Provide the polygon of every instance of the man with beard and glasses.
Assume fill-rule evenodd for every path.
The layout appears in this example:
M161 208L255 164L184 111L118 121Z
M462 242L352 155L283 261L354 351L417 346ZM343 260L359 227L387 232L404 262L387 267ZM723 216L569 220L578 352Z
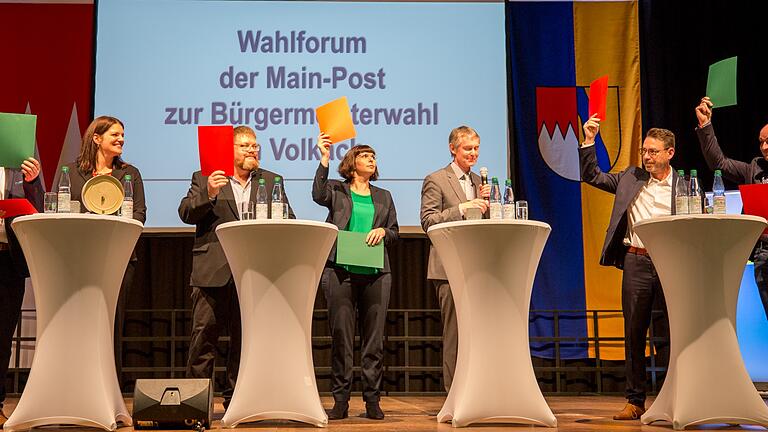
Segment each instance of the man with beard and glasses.
M630 167L618 173L605 173L599 167L596 154L595 139L598 132L600 119L593 115L584 125L584 140L579 149L581 177L583 182L616 195L600 259L600 265L622 268L622 305L625 339L626 406L614 416L614 420L637 420L645 411L646 387L646 362L645 357L646 335L650 325L653 310L663 310L663 316L654 320L654 334L668 340L669 330L664 297L660 281L650 257L633 228L636 223L648 219L675 213L675 188L677 174L669 164L675 152L675 136L667 129L653 128L648 131L640 150L643 167ZM658 365L667 366L669 343L662 343L657 350Z
M182 199L178 210L180 218L184 223L196 225L195 239L193 249L193 264L190 282L192 289L192 330L186 374L188 378L213 378L218 339L223 329L227 328L230 338L226 376L226 387L223 392L225 410L228 406L234 389L239 366L241 343L241 325L239 304L233 277L224 252L215 231L220 224L241 220L242 202L255 202L259 180L263 178L270 189L278 175L259 167L260 146L257 142L255 132L246 125L234 128L234 176L226 177L221 169L206 177L199 170L193 174L190 188L186 196ZM296 219L285 195L285 203L288 208L288 218ZM267 197L268 211L271 212L271 193Z

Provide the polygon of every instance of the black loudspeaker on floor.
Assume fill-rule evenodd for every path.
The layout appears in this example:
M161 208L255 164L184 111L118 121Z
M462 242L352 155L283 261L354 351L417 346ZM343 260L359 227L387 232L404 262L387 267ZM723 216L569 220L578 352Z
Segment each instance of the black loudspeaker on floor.
M193 429L202 430L210 427L213 410L213 391L210 379L138 379L135 385L133 412L133 421L135 429Z

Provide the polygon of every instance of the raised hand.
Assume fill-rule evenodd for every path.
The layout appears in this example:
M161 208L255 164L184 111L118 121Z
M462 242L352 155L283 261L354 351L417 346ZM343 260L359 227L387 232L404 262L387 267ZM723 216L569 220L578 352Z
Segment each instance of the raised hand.
M40 172L40 164L37 160L31 157L23 161L20 168L24 176L24 181L29 182L27 183L34 181L38 176Z
M321 164L326 167L329 165L330 155L331 140L330 135L320 132L317 139L317 146L321 153Z
M211 199L215 198L219 193L222 187L228 183L228 178L224 175L224 171L220 170L212 172L208 179L207 185L208 193L208 197Z
M701 127L710 122L712 117L712 110L713 104L708 96L704 96L701 100L699 105L695 109L695 110L699 125Z
M593 114L584 124L583 128L585 140L584 139L584 144L594 144L596 136L599 130L599 124L601 120L597 116L597 114Z

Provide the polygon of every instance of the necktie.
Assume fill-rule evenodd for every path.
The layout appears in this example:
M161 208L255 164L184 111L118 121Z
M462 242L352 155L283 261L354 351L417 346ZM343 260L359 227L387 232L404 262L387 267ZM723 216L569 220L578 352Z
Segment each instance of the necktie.
M473 195L471 188L471 183L467 174L463 174L461 178L466 197L468 200L472 199Z

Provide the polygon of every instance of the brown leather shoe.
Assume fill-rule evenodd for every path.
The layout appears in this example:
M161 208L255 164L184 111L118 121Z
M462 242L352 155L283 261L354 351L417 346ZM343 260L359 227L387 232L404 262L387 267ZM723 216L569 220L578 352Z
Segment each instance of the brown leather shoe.
M639 406L629 403L627 403L621 412L613 416L613 420L638 420L645 412L644 407Z
M8 419L5 415L1 409L0 411L0 429L2 429L4 424L5 424Z

